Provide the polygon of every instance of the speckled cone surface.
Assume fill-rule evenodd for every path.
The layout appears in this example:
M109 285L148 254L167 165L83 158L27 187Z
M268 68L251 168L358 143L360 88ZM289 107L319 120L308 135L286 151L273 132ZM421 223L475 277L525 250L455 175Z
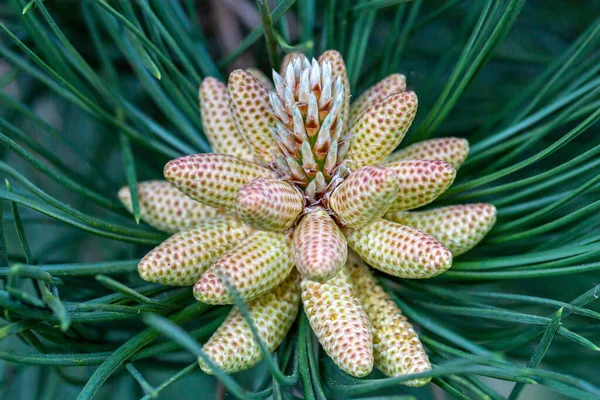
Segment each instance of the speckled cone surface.
M138 183L137 188L139 200L140 212L140 218L150 225L159 230L172 233L195 226L204 221L224 213L220 210L198 202L185 195L180 191L173 187L166 181L153 180ZM129 187L125 186L120 189L117 196L129 212L132 212L132 204L131 195Z
M401 93L406 90L406 78L403 74L392 74L385 78L368 89L351 104L350 117L350 121L352 121L366 109L375 103L391 95Z
M297 315L300 297L299 275L293 272L284 282L257 299L247 303L247 308L262 341L269 352L274 351L280 344L289 330ZM236 305L230 312L227 318L213 334L203 347L204 352L215 364L227 373L233 373L250 368L263 358L259 345L253 336L250 327ZM203 360L199 359L200 368L207 373L212 374L212 371Z
M419 279L430 278L440 274L447 270L452 265L452 253L441 243L432 236L419 230L383 219L380 219L358 230L346 229L345 233L349 246L364 260L370 265L388 274L402 278L413 279Z
M277 179L255 179L242 186L237 195L236 199L235 208L238 215L245 223L259 230L276 231L280 231L290 229L304 208L304 199L300 192L290 183Z
M164 174L167 180L183 193L200 202L213 207L234 210L237 193L242 186L253 179L262 178L274 178L275 174L271 170L241 159L232 156L215 154L198 154L178 158L167 163L164 170Z
M456 170L449 164L443 161L435 160L407 160L395 162L386 166L395 172L399 179L399 188L397 198L390 206L389 211L397 211L414 209L423 206L432 202L449 188L454 181L456 174Z
M343 224L354 229L358 229L383 216L397 197L399 185L397 176L392 170L378 167L364 167L352 173L332 194L329 201L329 205Z
M289 274L293 267L291 240L288 235L280 233L256 231L222 256L203 274L194 287L194 295L198 301L210 304L234 304L234 298L224 279L237 290L242 299L251 300L266 292L283 281Z
M386 215L389 220L416 228L433 236L446 246L455 256L465 253L479 243L492 228L496 220L497 211L494 205L483 203L450 206L419 212L399 212Z
M349 277L344 268L335 277L323 283L316 282L305 279L301 281L303 306L313 331L326 352L340 369L349 374L356 377L362 377L367 375L371 372L373 365L373 345L371 327L364 309L357 297Z
M345 269L349 247L372 267L399 278L420 279L436 276L451 267L453 255L460 255L480 242L494 224L496 212L491 204L452 206L422 211L412 211L433 202L451 186L470 149L467 141L459 138L431 139L396 150L416 115L418 103L416 93L406 90L406 76L397 73L388 76L357 97L352 96L344 60L338 51L330 50L311 60L298 53L286 54L279 73L272 71L273 83L258 69L236 70L229 77L227 86L213 78L206 78L198 90L204 131L215 153L190 155L168 162L163 173L168 182L143 182L138 185L141 218L157 229L176 234L141 259L138 272L144 280L172 285L192 285L196 299L209 304L233 304L232 287L253 306L270 311L273 290L292 274L300 273L304 307L312 328L326 351L341 369L354 376L366 376L373 366L373 344L369 321ZM216 362L229 373L251 367L261 358L235 310L206 347ZM377 335L375 340L378 367L390 376L412 370L402 341L395 336ZM359 284L361 300L371 309L378 304L382 311L373 321L376 326L384 326L383 316L390 316L391 331L414 332L377 286L367 291ZM271 350L276 348L286 331L263 314L255 314ZM118 195L128 211L133 209L128 188L122 188ZM289 320L278 314L287 327L296 315L289 312ZM396 351L381 349L384 342Z
M391 377L425 372L432 368L419 337L407 319L378 283L365 264L351 257L348 262L347 267L357 294L366 312L372 326L374 358L374 365L386 375ZM403 383L408 386L422 386L428 383L431 379L417 379Z
M253 229L243 223L236 217L231 215L219 217L203 221L194 227L175 234L147 254L138 265L138 272L144 280L168 285L185 286L193 285L215 260L236 245L251 233Z
M345 237L336 224L323 208L315 208L307 213L302 219L295 230L293 240L293 250L295 265L305 279L322 282L333 278L345 264L347 256L347 245Z
M385 161L386 165L402 160L436 160L443 161L453 166L457 171L466 159L469 153L469 144L466 139L451 137L426 140L415 143L390 155Z
M273 91L274 87L273 84L269 77L266 75L260 70L256 68L247 68L244 70L254 76L260 83L268 89Z
M350 131L352 138L348 157L351 161L354 168L377 164L383 161L399 144L408 130L416 114L417 106L417 95L413 92L404 92L389 96L377 102L363 111L353 122Z
M269 133L269 127L275 123L275 119L269 111L269 89L266 87L250 73L242 70L235 70L230 74L228 86L231 101L230 105L235 123L256 157L261 161L267 163L272 159L273 153L278 151L278 146Z
M226 154L251 161L253 160L252 153L244 143L241 135L238 131L229 107L229 93L226 85L216 79L211 77L207 77L202 82L199 92L199 98L201 106L201 112L203 131L212 148L215 153Z

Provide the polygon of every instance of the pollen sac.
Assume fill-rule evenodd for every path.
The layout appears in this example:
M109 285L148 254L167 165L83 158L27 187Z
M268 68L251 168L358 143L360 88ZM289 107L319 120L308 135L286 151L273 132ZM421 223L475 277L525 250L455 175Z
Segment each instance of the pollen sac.
M166 181L153 180L138 183L137 188L140 210L140 218L153 227L164 232L172 233L195 226L207 219L212 218L223 213L223 211L206 205L196 201L186 196ZM122 203L129 212L133 212L130 188L126 186L119 189L118 196Z
M373 367L373 346L371 328L368 318L356 294L346 270L342 269L335 277L325 282L320 283L305 279L301 282L303 306L313 331L325 351L338 367L350 375L357 377L363 377L369 374Z
M257 179L251 181L242 187L238 193L236 201L236 211L239 217L247 224L259 230L280 231L288 229L292 226L304 208L304 201L303 197L297 189L289 183L278 179Z
M294 271L283 283L254 300L246 304L249 314L258 333L268 352L273 352L280 344L289 330L298 313L298 306L300 302L300 293L299 276ZM226 319L203 346L204 353L220 368L226 373L232 373L248 369L260 361L263 357L258 343L255 339L249 325L236 305L230 312ZM199 358L199 366L205 373L212 374L212 370L205 361Z
M430 278L445 272L452 264L452 252L432 236L414 228L402 225L384 219L380 219L358 230L346 229L344 231L349 246L365 261L373 267L393 276L409 279L419 279Z
M336 188L329 200L329 205L343 225L356 229L360 228L384 215L397 196L398 190L398 178L392 170L379 167L364 167L348 175L347 179Z
M275 178L276 174L272 170L232 156L217 154L197 154L178 158L167 163L164 170L165 178L172 183L175 187L188 196L200 202L213 207L234 211L235 207L235 199L240 188L249 181L259 178Z
M399 161L388 165L387 168L393 170L398 177L399 181L399 189L397 197L390 207L388 211L397 211L408 210L423 206L432 202L449 188L454 181L456 174L456 170L449 164L443 161L435 160L408 160L404 161Z
M234 304L234 299L231 288L235 288L241 297L246 301L256 298L282 282L289 274L293 267L291 240L286 234L272 232L256 231L221 257L203 274L194 287L194 295L198 301L210 304Z
M245 71L249 73L255 78L264 86L269 90L271 90L274 88L272 82L260 69L256 68L246 68Z
M274 157L278 152L278 147L269 132L269 127L276 122L270 111L269 104L269 90L254 77L251 73L241 70L235 70L230 74L228 84L230 102L230 106L236 126L248 145L252 150L257 159L265 163L270 163Z
M364 110L361 115L356 117L349 129L352 138L347 156L352 162L354 168L378 164L391 154L394 149L399 145L410 126L416 114L418 101L415 93L410 91L391 95L381 100Z
M227 215L204 221L198 224L193 228L177 233L149 252L138 264L138 272L141 278L147 281L176 286L192 286L214 261L241 241L254 230L243 223L234 216Z
M211 77L206 77L202 82L199 92L200 109L202 118L202 124L205 135L215 153L232 155L242 159L253 160L252 154L237 129L229 107L229 94L226 85L216 79Z
M365 92L352 102L350 113L350 121L352 121L366 109L376 102L377 102L391 95L400 93L406 91L406 78L404 75L395 73L385 78L368 89Z
M417 333L397 306L378 283L366 265L351 257L348 262L347 267L357 294L366 312L372 326L374 359L374 365L386 375L392 377L425 372L433 369ZM415 387L423 386L429 382L431 378L425 378L406 381L404 385Z
M345 264L347 256L347 245L345 237L327 212L321 208L315 208L304 216L294 231L293 244L293 250L295 265L305 279L321 282L327 281L335 276Z
M398 223L416 228L433 236L442 243L456 256L466 252L478 244L492 228L496 220L497 211L493 205L485 203L476 203L443 207L426 211L414 212L399 212L386 214L385 218Z
M403 149L396 151L385 160L384 165L389 165L401 160L440 160L452 165L457 171L466 159L469 153L469 144L466 139L451 137L426 140L413 144Z

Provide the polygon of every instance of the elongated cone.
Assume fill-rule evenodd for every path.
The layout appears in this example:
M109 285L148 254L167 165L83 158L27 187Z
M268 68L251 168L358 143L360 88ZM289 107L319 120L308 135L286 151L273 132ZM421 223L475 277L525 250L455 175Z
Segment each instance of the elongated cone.
M355 117L361 114L362 112L373 104L391 95L403 92L406 90L406 78L404 75L395 73L390 75L369 88L355 100L351 103L350 117L350 121L353 121Z
M466 139L450 137L421 141L393 153L386 159L384 165L392 164L398 161L411 159L416 160L440 160L448 163L458 170L466 159L469 153L469 144Z
M289 229L294 223L304 208L304 201L303 197L297 189L289 183L278 179L255 179L244 185L237 194L236 203L236 211L239 217L247 224L259 230L278 231Z
M441 243L432 236L410 227L402 225L384 219L380 219L358 230L344 229L348 244L360 257L370 265L390 275L408 279L418 279L431 278L444 272L452 265L452 253Z
M445 162L437 160L408 160L397 162L386 166L395 172L399 179L399 191L396 199L389 208L389 211L397 211L408 210L423 206L432 202L449 188L454 181L456 174L456 170L449 164Z
M365 110L360 116L356 117L349 129L350 134L352 137L349 148L347 158L351 160L354 168L378 164L391 154L394 149L399 145L410 126L416 114L418 101L415 92L408 91L386 97Z
M274 351L280 344L289 330L297 315L300 296L299 276L295 271L280 285L247 304L248 311L259 334L268 352ZM203 347L204 352L212 361L226 373L232 373L248 369L260 361L263 357L259 346L252 334L251 329L238 308L234 306L226 319L210 338ZM199 359L200 368L206 373L213 374L212 370L203 360Z
M444 207L420 212L405 212L389 213L386 218L395 222L416 228L430 234L446 246L456 256L466 252L478 244L492 228L496 220L497 211L493 205L485 203L477 203Z
M350 375L357 377L364 377L371 372L373 365L373 347L371 327L364 309L357 296L347 273L343 267L336 276L328 281L320 283L305 279L301 282L303 306L313 331L325 351L338 367Z
M146 181L138 183L137 187L140 209L140 215L141 219L150 225L159 230L172 233L192 227L206 220L223 213L223 211L198 202L186 196L166 181L153 180L155 181ZM118 197L128 211L133 213L131 194L129 187L125 186L120 189L118 193Z
M265 163L271 162L275 154L279 154L278 147L271 135L269 131L269 127L275 125L276 120L270 111L269 94L268 88L261 84L252 74L242 70L235 70L230 74L228 85L230 97L230 105L234 119L239 131L258 159Z
M272 90L274 89L272 81L259 69L255 68L246 68L246 72L247 72L253 75L261 84L267 88L267 89Z
M197 154L178 158L167 163L164 170L165 178L172 183L175 187L188 196L209 206L231 210L235 210L235 199L240 188L249 181L258 178L274 178L275 174L272 170L232 156L217 154Z
M233 119L229 106L229 95L226 85L216 79L211 77L207 77L202 82L199 92L200 107L203 129L214 153L227 154L251 161L253 159L252 154L238 131Z
M373 337L374 365L386 375L392 377L425 372L432 369L430 361L416 332L401 311L377 282L365 264L351 257L347 265L355 290L369 318L372 328ZM431 378L408 380L404 385L416 387L426 385Z
M147 281L169 285L184 286L193 285L206 270L215 260L233 247L251 233L253 229L241 222L237 217L229 215L206 220L198 224L193 228L177 233L149 252L140 262L138 266L138 271L141 278Z
M234 304L234 299L228 284L235 288L243 299L247 301L254 299L281 283L288 276L294 265L290 238L286 234L272 232L256 231L220 258L203 274L194 287L194 295L198 301L210 304ZM223 278L227 280L227 285Z
M345 237L327 212L321 208L315 208L304 216L294 231L293 244L293 250L295 265L301 273L303 278L321 282L331 279L340 271L346 261L347 255L347 245Z
M334 82L340 76L346 98L342 106L341 119L343 126L343 131L345 131L349 125L350 107L350 86L348 78L347 71L344 60L340 53L335 50L329 50L321 54L317 61L321 63L326 60L330 61L332 68L332 81Z
M392 170L379 167L364 167L349 175L347 179L334 190L329 201L329 206L344 225L356 229L360 228L384 215L397 196L398 190L398 178Z

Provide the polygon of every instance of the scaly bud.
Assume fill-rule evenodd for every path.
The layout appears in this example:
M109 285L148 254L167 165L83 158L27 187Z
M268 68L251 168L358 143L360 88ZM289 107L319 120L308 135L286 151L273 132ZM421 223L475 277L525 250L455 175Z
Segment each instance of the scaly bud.
M236 246L221 257L203 274L194 287L194 295L198 301L210 304L234 304L234 298L224 278L237 290L242 299L249 301L261 295L282 282L294 267L291 240L286 234L271 232L258 231L253 233Z
M311 92L309 95L309 99L307 109L307 114L305 124L306 129L308 136L312 138L318 131L320 125L319 118L319 111L317 101L315 95Z
M306 183L308 181L304 170L293 157L289 156L285 158L287 163L291 171L291 176L293 181L300 184Z
M377 164L383 161L399 145L410 126L416 114L417 108L417 97L415 93L410 91L392 95L383 99L369 107L359 116L355 118L349 131L353 136L350 146L348 158L352 160L354 168Z
M340 83L343 87L343 92L346 93L341 112L341 122L345 130L349 123L350 107L350 101L349 97L350 93L350 86L344 61L340 53L334 50L328 50L321 55L318 60L323 65L328 62L331 66L332 79L335 80L340 77Z
M165 181L154 180L141 182L137 183L137 188L140 210L140 218L147 223L157 229L165 232L172 233L195 226L203 221L214 217L223 213L223 211L206 205L193 200L172 186L169 182ZM133 212L130 188L126 186L119 189L118 196L122 203L129 212Z
M186 195L209 206L231 210L235 209L235 200L238 190L248 181L258 178L275 178L276 174L271 170L232 156L213 154L197 154L178 158L167 163L164 170L165 178Z
M315 176L318 167L308 141L304 141L301 147L301 151L303 166L304 170L308 176Z
M321 208L315 208L304 216L294 231L293 244L294 261L303 278L315 281L324 282L334 277L345 263L347 256L347 244L344 236L327 212Z
M283 77L285 75L285 71L287 70L288 65L298 58L304 57L305 56L301 53L295 52L291 53L286 53L281 63L280 69L280 73Z
M255 179L244 185L238 192L235 205L237 215L247 224L259 230L278 231L282 231L290 228L294 223L304 208L304 200L302 194L290 183L277 179Z
M410 227L402 225L384 219L380 219L358 230L346 229L344 231L349 246L364 260L371 266L391 275L407 279L419 279L430 278L446 271L452 265L452 253L441 243L432 236Z
M278 119L280 119L283 124L289 124L289 116L287 115L285 106L281 102L280 97L275 94L275 92L269 92L269 98L271 107L273 112Z
M436 160L429 161L425 160L406 160L387 165L387 168L393 170L398 177L399 181L399 188L398 195L394 203L390 206L389 211L397 211L408 210L423 206L430 203L447 190L454 181L456 174L456 170L449 164L445 162Z
M321 69L319 63L313 58L311 65L310 72L310 90L320 93L321 91Z
M318 103L320 109L327 110L331 104L333 100L333 93L332 76L331 65L329 61L325 61L323 65L322 72L322 89L321 94L319 98L319 105Z
M309 79L310 71L309 69L305 69L302 73L300 77L299 89L298 96L298 101L302 103L308 103L309 99L309 95L311 90Z
M308 140L306 133L305 127L301 112L299 108L295 105L292 112L293 122L293 129L294 135L298 141L303 142Z
M422 141L411 145L392 154L384 161L386 165L392 164L398 161L411 159L414 160L440 160L448 163L458 170L466 159L469 153L469 144L466 139L451 137L446 137Z
M393 171L379 167L364 167L348 175L347 179L338 186L330 196L329 205L341 222L346 226L358 229L383 216L397 196L398 190L398 178Z
M430 361L416 332L401 311L377 282L366 265L359 261L351 258L347 265L354 287L371 323L373 336L374 365L386 375L392 377L425 372L432 369ZM405 381L405 385L415 387L423 386L429 382L430 378Z
M215 260L233 247L251 233L254 229L242 223L236 216L224 216L206 220L198 224L193 228L177 233L149 252L140 262L138 266L138 271L141 278L147 281L169 285L184 286L193 285L206 270Z
M229 108L229 94L226 86L215 78L207 77L202 82L199 92L200 109L202 118L202 124L205 135L213 150L216 153L232 155L247 160L252 160L252 155L237 129Z
M371 372L373 365L373 349L371 329L366 313L357 297L349 277L343 267L335 277L325 282L320 283L305 279L301 282L303 306L313 331L326 352L338 367L350 375L357 377L364 377Z
M248 312L266 348L267 352L273 352L280 344L289 330L298 313L298 305L300 301L299 275L293 272L282 284L247 304ZM213 334L203 347L205 353L220 369L229 374L250 368L261 360L263 356L261 350L240 310L235 306L230 312L227 318ZM199 366L205 373L212 374L213 372L203 360L199 358Z
M388 219L401 224L414 227L431 235L448 247L455 257L468 251L480 242L492 228L496 220L497 211L493 205L485 203L476 203L443 207L426 211L416 212L404 212L390 213L384 216Z
M406 90L406 78L404 75L395 73L385 78L369 88L351 104L350 117L350 121L352 121L366 109L375 103L389 96L403 92Z
M275 124L276 120L270 111L269 98L269 90L264 86L251 74L242 70L235 70L230 74L228 85L230 101L230 105L235 123L240 133L251 148L256 156L265 163L269 163L273 158L273 152L278 153L277 145L268 132L268 126Z
M331 178L334 174L337 165L338 141L333 141L328 151L326 156L325 161L323 168L323 173L327 178Z
M287 88L291 90L296 87L296 75L295 68L294 66L298 63L294 62L291 62L293 63L288 64L287 68L286 68L284 77Z

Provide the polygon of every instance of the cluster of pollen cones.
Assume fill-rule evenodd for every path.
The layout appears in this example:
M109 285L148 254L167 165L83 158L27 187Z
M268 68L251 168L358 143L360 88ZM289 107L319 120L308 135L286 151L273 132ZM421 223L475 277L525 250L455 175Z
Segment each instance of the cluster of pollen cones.
M141 218L151 226L175 234L146 255L139 263L138 272L144 280L170 285L192 286L196 300L210 304L234 304L234 289L245 302L261 338L269 351L276 350L295 320L301 303L319 343L340 369L358 378L369 374L374 366L390 377L427 371L432 367L416 332L370 271L371 267L397 278L420 279L438 276L451 266L453 257L468 251L486 235L496 220L496 209L490 204L467 204L410 212L431 202L448 189L469 152L467 140L455 138L432 139L395 151L412 123L417 110L417 96L406 88L405 76L395 73L373 86L350 104L350 90L344 61L337 51L328 51L312 62L300 54L290 54L283 60L281 73L273 72L273 83L256 70L237 70L230 74L227 86L212 77L204 79L199 94L204 132L215 153L184 156L169 162L164 169L165 180L138 183ZM205 352L220 369L231 373L249 368L261 360L261 351L239 309L234 306L227 318L203 347ZM131 212L132 204L128 187L118 193L123 203ZM405 384L418 387L427 383L429 379L413 379ZM201 368L210 374L210 367L200 360Z

